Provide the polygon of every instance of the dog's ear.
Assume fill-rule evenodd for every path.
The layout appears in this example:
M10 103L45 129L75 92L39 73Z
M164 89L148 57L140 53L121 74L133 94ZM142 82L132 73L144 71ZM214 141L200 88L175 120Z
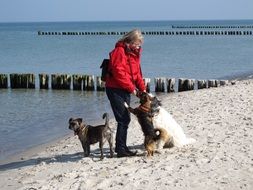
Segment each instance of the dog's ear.
M161 106L162 104L160 99L156 97L157 100L159 105Z
M69 123L70 123L75 119L71 118L69 119Z
M82 122L82 118L77 118L78 123L81 124Z
M153 104L159 104L157 105L162 106L161 100L155 96L152 101L153 102L155 103Z

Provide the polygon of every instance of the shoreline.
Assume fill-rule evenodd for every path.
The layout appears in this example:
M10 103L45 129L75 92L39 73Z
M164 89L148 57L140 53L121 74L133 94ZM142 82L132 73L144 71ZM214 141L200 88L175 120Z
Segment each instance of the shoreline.
M21 161L24 160L31 158L35 156L40 152L44 150L48 147L53 145L56 144L63 139L68 138L72 136L71 134L66 134L68 135L64 135L61 137L59 137L51 141L44 143L38 144L40 145L35 145L23 151L7 156L6 159L0 160L0 172L2 168L1 167L2 165L6 165L6 166L11 168L13 166L18 165L19 162L23 162Z
M253 154L252 150L253 142L253 79L248 80L238 81L235 85L169 94L159 94L158 96L162 101L163 106L175 119L182 127L186 135L196 139L196 143L179 148L163 149L161 154L156 154L151 159L147 159L144 155L143 142L143 135L135 117L133 116L129 127L127 144L133 149L139 150L137 157L113 158L106 157L102 162L99 160L100 152L97 144L91 147L91 156L83 158L81 145L76 136L67 136L56 142L44 147L32 156L20 161L19 165L8 169L0 170L0 186L4 189L117 189L220 189L229 189L233 190L242 189L253 189ZM115 131L115 120L111 119L110 125ZM106 143L105 150L106 156L110 154Z
M18 161L23 159L21 158L26 156L24 155L28 155L32 156L33 149L34 150L42 150L46 146L54 143L61 140L63 138L69 136L71 136L71 134L67 134L56 138L51 141L39 144L40 145L35 145L22 151L19 151L16 153L11 154L7 156L3 159L0 159L0 165L8 163L10 161L14 161L12 162ZM249 72L249 73L240 74L240 75L229 76L222 78L220 78L220 80L225 78L225 80L234 81L245 81L251 79L253 79L253 73ZM164 92L164 96L169 95L174 94L172 93L170 93ZM194 91L199 90L201 89L194 89ZM174 93L178 93L180 92L175 91ZM158 94L162 94L160 93L158 92ZM221 87L216 87L219 88ZM154 93L156 92L151 92Z
M51 141L49 141L45 143L42 142L41 144L37 145L35 145L22 151L16 152L18 153L11 154L4 159L0 160L0 166L3 165L7 164L11 162L17 162L22 160L25 158L31 157L33 156L39 152L44 149L48 146L52 145L60 141L64 138L71 137L72 135L72 131L70 131L69 134L66 134L62 136L56 138ZM249 72L243 74L225 77L223 79L225 78L225 80L240 82L241 81L245 81L253 79L253 73ZM176 93L183 93L181 92L177 92L177 91L173 93L162 93L158 92L157 94L163 96L161 97L165 97L169 95L172 95ZM192 91L196 91L200 90L202 89L196 89ZM92 123L99 123L99 121L95 121ZM115 116L111 115L110 118L111 119ZM186 93L191 91L185 91ZM150 93L154 93L155 95L155 91ZM214 87L217 88L221 88L219 87Z

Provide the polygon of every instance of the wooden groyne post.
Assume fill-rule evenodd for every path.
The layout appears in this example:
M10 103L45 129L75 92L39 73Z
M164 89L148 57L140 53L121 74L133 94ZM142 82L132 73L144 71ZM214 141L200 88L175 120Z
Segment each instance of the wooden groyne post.
M208 88L214 87L218 87L219 85L219 81L217 80L212 79L208 80Z
M229 82L228 80L220 80L220 86L226 86L230 83Z
M26 78L25 77L24 78L25 74L20 74L12 73L14 74L10 74L10 80L11 88L15 89L16 88L26 88L27 82Z
M27 74L27 78L28 82L27 87L31 89L35 89L35 75L33 74Z
M40 83L39 81L40 87L40 89L48 89L49 87L49 75L47 74L39 74L39 79Z
M95 87L97 87L97 91L105 91L105 82L101 80L101 76L97 76L96 78L96 82L97 86Z
M198 89L202 89L207 88L207 80L198 80L197 85L198 83Z
M72 75L73 83L73 90L82 90L82 83L83 79L82 75Z
M144 78L143 81L144 79L145 88L146 86L146 90L149 94L150 90L150 85L151 79L149 78Z
M165 78L161 77L163 78L156 78L154 79L155 83L155 92L165 92L165 80L166 82Z
M6 74L0 74L0 88L8 88L8 75Z
M187 79L179 78L178 85L178 92L186 91L190 90L194 90L195 80L193 79Z
M65 89L69 90L71 87L71 76L66 74L52 74L51 77L51 88L54 89Z
M10 74L10 80L11 88L15 89L16 88L35 88L35 75L33 74L21 74L14 73Z
M94 77L95 79L94 75L84 75L83 78L83 90L86 91L94 91L95 89L95 81Z
M168 78L166 79L167 85L167 91L168 93L175 92L175 80L176 82L175 78Z

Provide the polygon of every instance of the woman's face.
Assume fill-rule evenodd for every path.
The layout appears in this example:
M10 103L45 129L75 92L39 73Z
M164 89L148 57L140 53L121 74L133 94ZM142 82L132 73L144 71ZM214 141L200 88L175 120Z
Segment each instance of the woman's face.
M135 41L131 43L130 42L130 47L134 49L140 49L142 44L143 43L139 40Z

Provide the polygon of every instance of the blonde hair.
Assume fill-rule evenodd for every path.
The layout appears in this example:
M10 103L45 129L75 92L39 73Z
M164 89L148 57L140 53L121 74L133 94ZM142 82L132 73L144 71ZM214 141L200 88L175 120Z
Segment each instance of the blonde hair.
M140 30L136 29L133 30L127 33L121 38L118 40L119 42L132 43L138 41L140 41L142 44L144 40L144 38Z

